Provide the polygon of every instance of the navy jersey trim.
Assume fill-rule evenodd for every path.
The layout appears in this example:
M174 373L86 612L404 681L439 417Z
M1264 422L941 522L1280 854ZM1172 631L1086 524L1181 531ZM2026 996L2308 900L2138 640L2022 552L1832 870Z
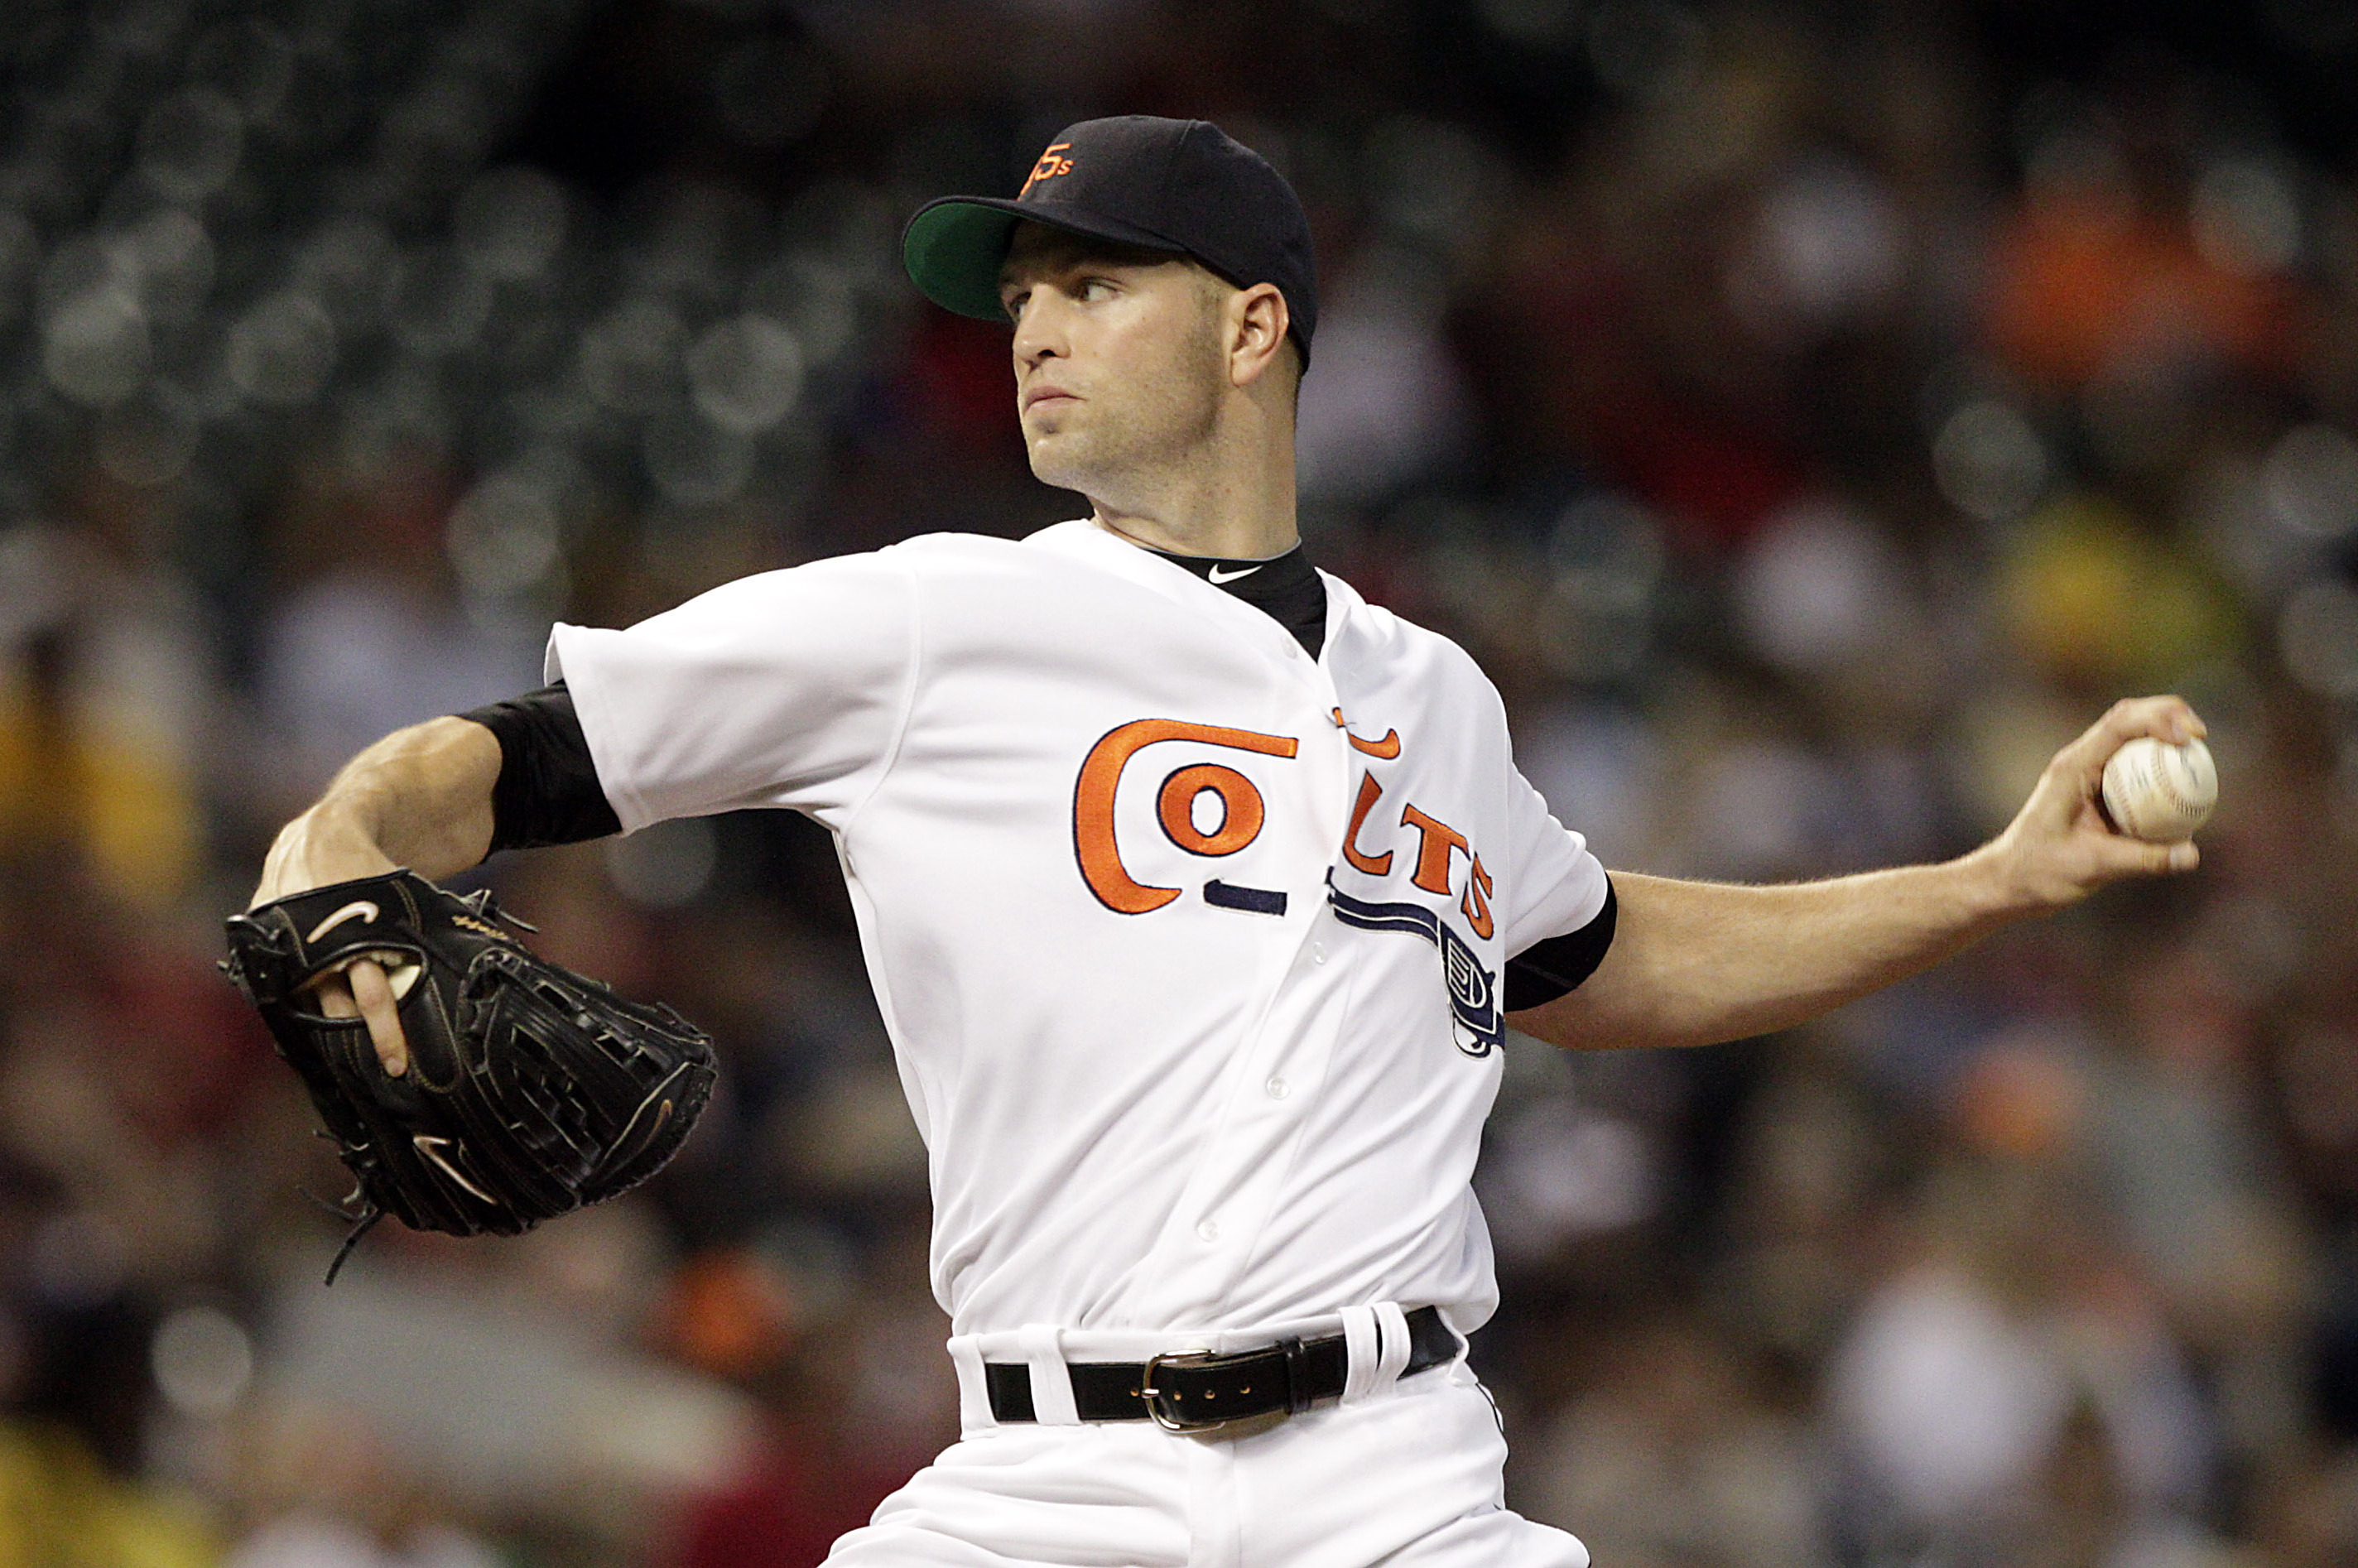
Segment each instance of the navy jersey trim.
M1400 932L1419 936L1432 943L1438 952L1459 1050L1472 1056L1486 1056L1504 1044L1504 1026L1494 974L1482 967L1474 948L1431 909L1420 903L1366 902L1336 889L1329 871L1327 897L1339 922L1364 929Z
M1215 906L1258 914L1282 916L1289 903L1287 894L1283 891L1265 890L1232 884L1215 879L1203 885L1203 897L1206 903Z

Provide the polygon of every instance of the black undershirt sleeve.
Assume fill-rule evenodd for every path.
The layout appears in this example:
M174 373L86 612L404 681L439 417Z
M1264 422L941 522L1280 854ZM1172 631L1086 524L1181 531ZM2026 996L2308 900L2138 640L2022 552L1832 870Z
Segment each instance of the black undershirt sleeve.
M1608 878L1606 897L1597 914L1580 930L1543 940L1510 958L1506 966L1504 1011L1510 1013L1547 1003L1578 988L1599 966L1614 938L1618 902Z
M568 690L562 682L460 715L490 730L500 742L503 762L493 793L494 830L489 852L579 842L620 833L621 825L598 780L589 745Z

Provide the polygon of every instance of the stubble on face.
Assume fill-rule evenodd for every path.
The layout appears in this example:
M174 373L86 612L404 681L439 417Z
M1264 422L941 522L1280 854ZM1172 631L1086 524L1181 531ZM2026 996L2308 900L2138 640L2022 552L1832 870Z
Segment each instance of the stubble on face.
M1202 449L1213 436L1227 379L1218 330L1226 285L1192 262L1019 231L1008 274L1019 286L1049 293L1039 308L1055 311L1054 351L1028 364L1024 334L1018 332L1016 373L1019 413L1033 470L1043 482L1107 501L1124 501ZM1027 406L1027 397L1044 386L1072 394L1070 398Z

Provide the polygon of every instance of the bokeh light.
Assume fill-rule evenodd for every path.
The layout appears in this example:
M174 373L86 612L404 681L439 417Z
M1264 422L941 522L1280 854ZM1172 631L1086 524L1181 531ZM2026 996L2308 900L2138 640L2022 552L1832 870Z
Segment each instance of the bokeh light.
M2358 13L2336 0L2203 8L1741 5L1727 0L22 0L0 26L10 92L0 158L0 1561L35 1519L89 1563L143 1563L116 1525L191 1568L519 1563L701 1568L809 1563L958 1429L927 1252L926 1167L831 841L802 818L749 811L492 861L470 876L539 926L541 949L713 1030L724 1088L683 1160L644 1189L518 1239L447 1247L382 1226L325 1292L347 1178L212 959L277 827L384 730L536 687L551 622L622 626L734 578L946 529L1015 537L1086 508L1032 480L1012 414L1005 330L933 310L900 275L902 224L945 191L1011 192L1058 127L1096 113L1207 114L1275 163L1310 210L1323 310L1295 433L1309 553L1377 604L1456 639L1498 686L1525 778L1618 871L1795 881L1961 854L2004 827L2051 755L2118 696L2175 688L2202 709L2227 787L2196 878L2104 894L1801 1031L1699 1052L1556 1054L1510 1041L1478 1175L1502 1295L1472 1352L1513 1445L1509 1503L1583 1534L1600 1564L2100 1563L2111 1568L2340 1568L2358 1552Z

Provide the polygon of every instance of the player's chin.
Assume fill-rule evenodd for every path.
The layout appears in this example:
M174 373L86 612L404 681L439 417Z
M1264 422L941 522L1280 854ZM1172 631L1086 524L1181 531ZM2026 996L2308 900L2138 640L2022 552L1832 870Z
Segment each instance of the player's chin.
M1041 482L1055 488L1087 491L1096 466L1087 461L1084 443L1055 433L1043 434L1027 431L1027 450L1032 471Z
M1073 405L1065 400L1055 400L1024 411L1020 419L1021 427L1026 440L1035 450L1043 445L1061 441L1069 443L1078 435Z

